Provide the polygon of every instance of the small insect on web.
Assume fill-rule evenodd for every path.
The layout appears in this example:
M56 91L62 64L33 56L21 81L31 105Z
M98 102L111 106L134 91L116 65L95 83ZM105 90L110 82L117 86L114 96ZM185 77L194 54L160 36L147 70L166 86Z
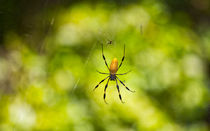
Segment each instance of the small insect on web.
M116 81L116 86L118 91L119 97L122 103L124 103L122 99L118 83L118 81L128 90L131 92L136 92L131 90L118 78L118 75L124 75L130 72L131 71L129 71L125 73L117 74L117 72L121 66L124 60L125 56L125 44L124 47L124 54L121 61L120 65L118 67L118 62L117 58L114 58L111 63L110 66L110 68L108 65L105 57L103 51L103 43L102 46L102 56L105 62L107 69L108 67L109 73L105 73L98 71L97 72L101 74L107 74L108 76L99 82L94 89L94 90L103 82L108 78L108 80L105 86L104 91L104 97L103 97L106 104L107 104L106 99L105 101L106 95L106 90L108 86L109 81Z

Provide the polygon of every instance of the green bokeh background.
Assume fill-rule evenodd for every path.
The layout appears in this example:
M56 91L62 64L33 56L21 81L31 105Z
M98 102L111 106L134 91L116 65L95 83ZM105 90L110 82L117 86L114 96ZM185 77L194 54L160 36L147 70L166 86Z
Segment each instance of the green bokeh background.
M53 130L66 131L131 131L135 130L150 131L210 131L210 99L209 95L210 57L210 2L206 0L176 1L178 2L149 0L135 1L82 1L82 2L62 0L30 1L2 0L0 8L0 75L0 131L28 131L32 130L49 131ZM122 97L124 104L120 102L115 82L110 82L106 92L108 105L104 103L103 95L106 82L102 83L94 92L93 88L107 75L98 74L96 70L108 72L101 54L101 44L104 44L104 52L109 66L112 59L116 57L120 61L123 55L124 44L126 52L125 60L118 73L122 73L132 70L128 75L118 77L132 90L136 93L129 92L119 83ZM112 43L108 44L111 39Z

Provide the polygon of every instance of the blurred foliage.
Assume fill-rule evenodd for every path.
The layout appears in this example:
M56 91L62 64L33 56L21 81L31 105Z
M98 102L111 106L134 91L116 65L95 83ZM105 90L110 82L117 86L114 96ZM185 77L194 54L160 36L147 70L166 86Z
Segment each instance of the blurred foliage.
M73 130L77 131L84 130L117 130L138 130L151 131L155 130L166 131L205 131L210 130L210 99L209 95L210 57L210 27L208 22L210 15L210 2L206 0L176 1L164 1L159 2L154 0L130 1L85 1L81 2L56 0L50 1L34 1L30 3L25 0L18 1L14 0L8 1L2 0L0 5L0 39L1 43L0 54L0 130L5 131L15 130L19 131L26 130ZM128 91L120 84L120 88L124 105L119 100L115 82L110 82L107 91L107 104L104 103L103 98L104 87L106 82L102 83L93 93L94 88L106 75L98 74L96 70L108 72L101 55L101 44L104 44L104 53L109 65L114 56L120 61L123 55L123 46L126 45L126 56L119 73L126 72L132 70L129 74L119 77L129 88L137 92L133 93Z

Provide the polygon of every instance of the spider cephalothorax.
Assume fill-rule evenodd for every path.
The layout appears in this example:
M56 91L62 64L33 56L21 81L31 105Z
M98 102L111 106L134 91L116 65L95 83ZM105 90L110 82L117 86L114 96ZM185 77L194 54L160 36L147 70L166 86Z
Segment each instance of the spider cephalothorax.
M121 66L123 61L124 61L125 55L125 45L124 48L124 54L123 56L120 64L118 68L118 62L117 58L114 58L111 63L109 68L108 65L106 61L106 59L103 52L103 44L102 46L102 56L108 69L109 69L109 73L104 73L97 71L101 74L106 74L110 75L108 76L101 81L99 83L94 89L95 90L102 82L108 78L107 84L105 85L104 94L104 99L105 103L107 103L105 99L106 97L106 90L108 86L109 80L114 81L116 81L116 86L119 94L119 97L122 103L125 103L122 100L120 92L118 83L117 80L118 81L128 90L132 92L133 92L135 91L131 91L117 76L118 75L124 75L130 72L130 71L125 73L119 74L117 74L117 72Z

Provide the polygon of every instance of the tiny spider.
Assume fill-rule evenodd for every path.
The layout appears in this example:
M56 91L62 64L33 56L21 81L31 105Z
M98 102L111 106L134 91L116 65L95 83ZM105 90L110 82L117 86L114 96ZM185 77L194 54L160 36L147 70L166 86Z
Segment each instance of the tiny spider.
M106 74L110 75L108 76L99 82L98 86L97 84L96 87L95 86L94 91L102 82L108 78L107 84L105 86L104 93L104 97L103 97L106 104L107 104L106 99L105 101L106 95L106 90L108 86L109 80L114 81L116 81L116 85L119 95L119 97L122 103L125 103L122 100L121 94L120 93L119 86L117 81L119 80L120 83L128 90L132 92L136 92L131 90L116 76L119 75L124 75L130 72L131 71L124 73L120 74L116 74L120 67L121 67L123 60L124 62L125 54L125 44L124 47L124 54L123 56L120 64L118 68L118 62L117 58L114 58L111 63L110 68L109 68L107 63L106 60L106 59L103 52L103 43L102 45L102 56L109 71L109 73L105 73L97 71L101 74Z
M109 45L113 44L113 41L112 40L108 40L107 44L111 44Z

